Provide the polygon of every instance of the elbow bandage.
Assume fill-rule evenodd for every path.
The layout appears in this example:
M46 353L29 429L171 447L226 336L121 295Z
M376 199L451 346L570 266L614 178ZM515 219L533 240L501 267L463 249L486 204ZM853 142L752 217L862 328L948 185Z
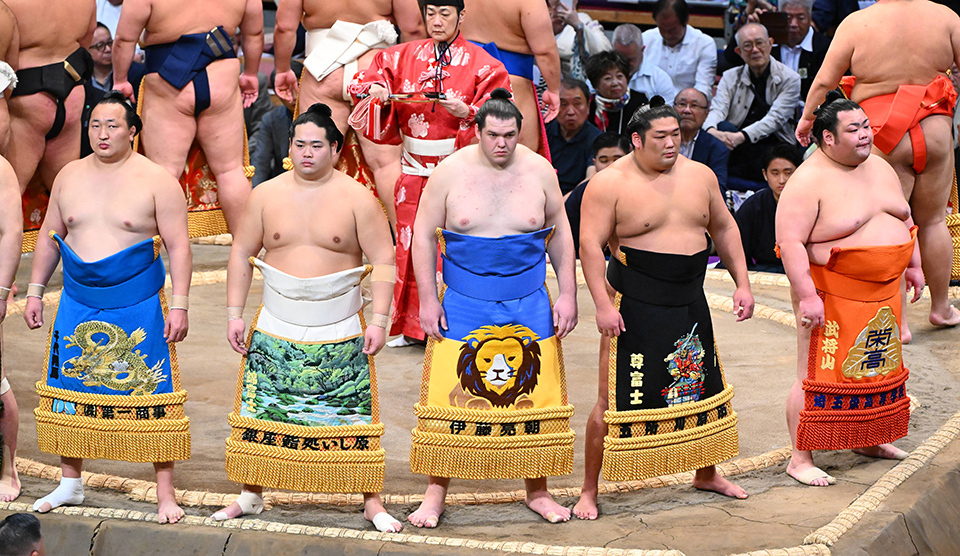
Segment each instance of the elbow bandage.
M371 276L371 282L383 282L396 283L396 269L395 265L379 264L380 265L374 264Z

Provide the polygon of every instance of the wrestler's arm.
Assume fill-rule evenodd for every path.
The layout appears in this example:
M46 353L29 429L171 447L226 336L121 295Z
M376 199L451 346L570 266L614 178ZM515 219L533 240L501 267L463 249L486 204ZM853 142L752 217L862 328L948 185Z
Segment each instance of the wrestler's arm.
M800 316L801 320L800 325L805 327L822 325L824 320L823 305L818 295L811 276L809 258L806 248L819 213L819 200L810 186L815 176L793 174L788 187L784 188L777 206L776 221L776 238L784 268L793 290L800 300Z
M97 18L95 6L90 6L90 12L88 20L88 27L86 32L82 38L78 41L80 46L86 49L88 49L92 43L93 36L97 26Z
M814 112L824 101L828 92L836 88L844 74L850 67L854 46L846 31L849 24L848 18L843 21L838 28L818 72L811 85L806 98L802 115L797 125L796 136L801 145L805 147L810 145L810 135L815 117Z
M192 252L190 244L187 220L187 209L182 190L178 181L162 168L157 167L155 174L155 213L158 231L169 257L173 296L189 296L192 271ZM167 342L173 343L181 341L186 337L188 330L188 311L184 308L171 308L167 316L164 336Z
M423 21L422 15L417 0L393 0L392 6L393 16L397 26L400 30L400 41L405 42L428 38Z
M11 165L0 156L0 287L7 289L0 291L0 323L4 320L8 295L13 294L9 290L13 285L21 256L22 246L22 213L20 192L17 178Z
M232 348L239 353L246 354L245 339L245 323L242 318L242 312L250 289L253 273L249 258L258 255L263 246L263 225L262 218L264 198L274 192L272 182L280 178L275 178L253 189L246 203L238 226L233 235L233 241L228 261L227 272L227 338Z
M427 336L439 341L443 339L440 328L447 329L447 323L439 300L437 288L437 244L436 229L444 227L446 215L446 198L450 183L457 179L457 161L460 157L455 153L437 166L428 180L421 197L414 226L411 250L416 281L419 293L421 328Z
M388 221L379 201L365 188L358 185L354 194L357 200L354 213L358 239L361 249L370 264L392 266L396 260ZM389 315L392 298L394 281L371 281L373 315ZM386 334L385 328L368 323L364 338L364 354L376 355L385 344Z
M13 13L6 7L6 18L8 21L9 42L3 60L15 70L19 69L19 46L20 40L18 23Z
M49 235L52 230L62 237L66 236L67 230L62 218L59 203L59 199L64 181L63 176L71 174L70 166L80 162L73 162L65 167L57 176L52 187L46 213L35 246L30 278L30 284L38 284L45 287L57 265L60 259L60 252L54 241ZM43 307L41 298L29 296L29 291L24 312L24 318L29 329L35 329L43 325Z
M737 317L738 322L751 318L754 310L754 301L751 291L744 252L739 230L736 221L727 208L716 177L710 169L705 166L701 166L696 169L707 183L710 215L707 230L715 245L721 260L731 275L737 287L733 297L733 312Z
M611 301L606 278L606 264L603 249L614 235L616 230L616 208L618 200L617 191L620 185L614 175L623 180L623 173L615 171L606 171L597 174L590 182L584 192L581 208L580 239L580 256L583 273L595 305L597 326L601 334L610 337L615 337L625 330L623 319Z
M544 119L547 123L554 119L559 111L559 89L561 77L561 66L555 37L553 34L549 8L542 0L524 0L520 6L520 22L528 44L547 86L543 96L543 101L548 107L547 113Z
M562 339L574 329L577 323L577 291L575 265L576 259L571 228L567 217L563 198L556 173L551 165L544 158L537 156L535 161L540 167L540 172L544 177L543 181L545 198L545 227L555 226L554 232L547 246L547 251L558 279L559 293L554 305L553 317L558 339Z
M244 108L250 107L257 98L259 90L258 70L263 51L264 40L263 7L261 0L246 0L244 15L240 25L240 39L243 55L243 70L240 76L239 81Z
M293 93L298 91L298 85L296 74L291 70L290 62L296 43L297 30L303 14L303 0L277 0L276 19L273 38L276 71L275 84L275 90L278 96L289 102L293 102Z
M113 46L114 89L121 91L128 98L132 98L134 94L133 88L129 81L129 69L135 54L136 44L151 15L151 0L125 0L121 13Z

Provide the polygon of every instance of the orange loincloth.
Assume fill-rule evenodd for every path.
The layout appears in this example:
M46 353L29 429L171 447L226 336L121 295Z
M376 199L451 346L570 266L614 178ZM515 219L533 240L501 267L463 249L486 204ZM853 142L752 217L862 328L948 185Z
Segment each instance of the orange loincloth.
M911 240L901 245L841 248L833 248L826 266L811 264L811 276L824 305L825 325L812 329L808 355L808 376L802 383L805 398L797 434L797 448L801 450L858 448L888 443L907 434L910 400L904 392L908 371L903 365L900 338L901 310L900 279L912 256L916 235L916 226L911 231Z
M929 115L941 115L953 116L957 95L952 83L947 77L940 75L927 85L900 85L896 93L877 96L858 102L869 118L874 132L874 144L884 153L889 154L901 140L905 133L909 133L913 147L914 156L913 167L916 173L922 173L926 165L927 155L925 139L919 123ZM849 98L855 82L855 76L846 76L841 79L840 86L845 95Z

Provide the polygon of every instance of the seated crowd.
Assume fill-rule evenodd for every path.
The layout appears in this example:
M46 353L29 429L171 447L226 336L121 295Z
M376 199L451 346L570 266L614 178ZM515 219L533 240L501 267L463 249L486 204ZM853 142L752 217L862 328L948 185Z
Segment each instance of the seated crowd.
M558 46L565 33L577 58L563 67L559 116L545 127L552 159L566 200L566 209L575 233L583 191L592 175L605 167L606 150L621 156L633 148L624 132L635 111L655 96L663 97L681 115L679 154L712 168L731 211L736 213L751 269L784 272L772 249L773 221L780 190L804 156L794 136L806 93L823 60L831 39L814 25L815 0L782 0L772 3L748 3L733 27L733 35L725 49L717 40L689 24L690 14L685 0L658 0L652 10L656 26L644 32L631 23L616 26L607 44L583 36L596 33L596 22L554 0L550 0ZM770 30L760 22L771 23Z

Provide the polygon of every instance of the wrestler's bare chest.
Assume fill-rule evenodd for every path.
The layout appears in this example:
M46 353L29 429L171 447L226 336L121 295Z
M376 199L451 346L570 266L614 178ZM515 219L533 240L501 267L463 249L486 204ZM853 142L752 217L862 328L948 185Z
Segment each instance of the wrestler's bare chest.
M336 191L317 191L305 192L289 191L289 195L274 196L265 204L262 212L263 232L263 245L267 250L288 248L300 246L318 247L327 251L346 254L359 253L360 248L357 238L357 225L349 196L337 195Z
M624 183L616 203L616 233L624 245L633 246L629 238L638 238L645 235L671 237L694 235L702 236L710 220L710 199L705 187L697 186L691 183L681 184L672 180L658 183L644 182ZM652 238L646 238L642 241L648 241Z
M453 188L447 196L445 228L461 233L494 237L504 235L532 232L543 228L545 217L545 197L542 186L534 180L518 176L492 178L488 176L480 175L464 181Z

